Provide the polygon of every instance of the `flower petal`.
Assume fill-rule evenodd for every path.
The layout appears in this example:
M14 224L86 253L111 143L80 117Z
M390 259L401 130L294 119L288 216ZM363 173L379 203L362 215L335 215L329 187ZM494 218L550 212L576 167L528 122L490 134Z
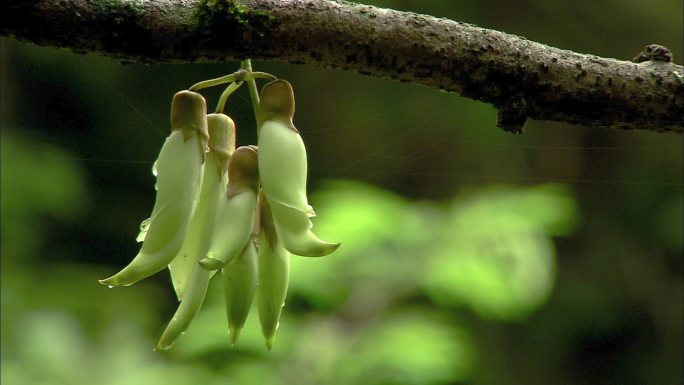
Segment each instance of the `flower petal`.
M200 258L206 255L210 247L217 209L220 201L226 192L226 185L228 180L227 169L228 162L235 148L235 127L233 121L227 116L223 114L209 114L207 118L210 135L209 144L210 151L207 155L204 174L197 207L191 220L183 246L177 256L170 262L169 267L173 285L179 300L181 299L192 270Z
M318 257L327 255L335 251L340 245L340 243L332 243L324 241L319 238L311 231L312 223L309 217L308 213L293 209L292 207L273 202L269 202L274 221L276 231L284 247L292 254L309 257Z
M258 178L257 151L253 148L244 146L235 150L229 164L229 181L225 197L220 201L212 238L212 243L207 253L199 262L202 267L208 270L217 270L238 257L250 238L252 231L256 209Z
M262 329L262 333L265 338L268 351L271 351L279 324L279 320L286 297L289 281L290 254L277 239L273 244L262 230L258 255L259 277L259 284L257 288L257 303L259 318Z
M257 288L258 268L257 252L254 242L249 241L239 258L230 263L225 265L222 271L224 288L225 302L230 332L231 344L235 344L250 310L255 294Z
M202 142L205 138L207 130L206 113L206 105L203 96L185 90L176 94L172 106L172 132L163 145L156 163L157 167L157 194L148 229L140 251L130 264L113 276L99 282L105 285L116 286L124 286L132 284L165 268L177 254L182 246L189 222L195 208L200 181L202 177L204 157Z
M203 303L211 276L211 272L203 269L195 264L191 276L189 277L188 284L177 310L161 336L157 346L157 350L166 350L170 348L176 340L179 337L185 332L199 311Z

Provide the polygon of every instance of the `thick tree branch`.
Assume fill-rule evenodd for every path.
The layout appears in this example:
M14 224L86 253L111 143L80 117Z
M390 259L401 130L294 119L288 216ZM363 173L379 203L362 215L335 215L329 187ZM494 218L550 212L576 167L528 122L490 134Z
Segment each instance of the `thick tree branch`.
M492 104L499 109L499 125L508 131L519 132L527 118L560 121L598 127L682 132L684 128L684 82L682 66L673 64L668 52L661 47L652 47L635 58L638 63L586 55L542 45L520 37L449 20L339 1L309 0L62 0L4 0L1 7L3 16L2 35L42 45L68 48L76 52L92 52L129 61L162 62L212 62L246 58L271 59L351 70L366 74L434 87Z

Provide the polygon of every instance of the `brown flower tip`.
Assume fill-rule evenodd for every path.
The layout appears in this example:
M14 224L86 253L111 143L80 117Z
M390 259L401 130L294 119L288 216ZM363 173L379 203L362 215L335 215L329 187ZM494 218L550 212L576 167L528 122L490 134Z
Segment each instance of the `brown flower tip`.
M203 160L206 159L206 149L209 136L208 131L208 125L206 115L207 111L205 99L199 94L195 92L184 90L175 94L173 98L171 112L171 131L181 130L185 141L189 140L196 135L199 135L199 150L202 154Z
M235 150L236 140L235 125L232 119L226 115L221 113L207 114L209 137L209 141L208 145L218 163L218 169L222 172L228 168L229 161L232 154Z
M199 133L204 137L208 137L208 132L206 116L206 101L200 94L190 91L184 90L175 94L173 98L171 112L171 128L172 132L179 129L183 130L185 135L187 135L186 140L194 133Z
M259 113L259 122L260 124L267 120L273 119L282 121L291 125L295 110L295 103L293 89L290 83L285 80L279 79L267 84L263 87L260 94Z
M255 146L241 146L234 151L230 159L228 170L229 180L227 194L230 197L237 195L246 189L251 189L256 192L258 189L259 182L258 159L257 151Z

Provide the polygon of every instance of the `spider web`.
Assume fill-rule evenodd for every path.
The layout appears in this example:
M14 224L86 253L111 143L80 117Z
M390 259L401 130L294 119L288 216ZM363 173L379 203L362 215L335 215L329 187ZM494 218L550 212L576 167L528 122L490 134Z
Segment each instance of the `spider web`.
M395 148L410 148L425 141L425 132L429 125L437 123L453 112L458 103L463 102L461 98L453 97L448 103L436 107L420 101L403 101L385 109L350 121L342 121L332 126L318 129L303 129L302 134L304 140L319 135L345 131L351 128L369 128L380 123L389 116L409 107L414 113L414 123L405 125L404 131L394 132L367 152L354 155L353 160L342 164L323 167L310 167L310 171L322 178L340 178L347 177L373 180L379 176L420 177L463 180L473 182L554 182L574 184L623 184L673 186L680 187L684 185L681 181L663 181L599 178L589 179L531 175L527 176L496 175L476 173L469 173L455 165L448 170L407 170L407 166L420 161L428 164L441 153L467 150L476 151L490 151L494 149L540 152L546 151L563 152L584 152L588 151L605 153L624 152L632 153L636 156L645 156L661 149L653 147L613 146L568 146L560 144L513 143L501 141L490 141L467 138L458 138L438 136L410 152L397 153ZM161 137L165 137L164 131L131 103L127 97L114 88L110 87L122 105L140 118L140 123L151 128ZM151 167L154 160L144 160L79 157L75 156L59 158L80 162L91 162ZM393 166L374 169L367 167L367 163L383 158L392 162ZM249 99L241 94L235 94L241 104L249 105ZM7 156L3 155L1 159L18 159L22 156ZM480 159L487 159L480 155Z

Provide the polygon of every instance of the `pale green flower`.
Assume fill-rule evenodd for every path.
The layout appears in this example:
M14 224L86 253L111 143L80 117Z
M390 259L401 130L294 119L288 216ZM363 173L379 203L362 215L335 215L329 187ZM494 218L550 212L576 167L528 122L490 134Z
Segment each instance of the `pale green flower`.
M339 247L340 243L331 243L320 240L311 230L312 224L309 218L315 215L313 209L308 203L306 192L307 168L307 156L303 141L292 121L294 113L294 97L291 85L286 80L277 80L267 84L262 90L258 116L259 136L259 170L262 187L273 214L276 231L285 249L294 254L304 256L323 256L331 253Z
M230 333L231 344L234 345L245 322L251 307L257 287L258 273L258 260L256 247L253 241L249 240L242 252L240 257L225 265L222 270L225 303Z
M181 299L190 274L200 258L208 252L212 237L216 214L221 198L225 196L228 180L228 163L235 149L235 124L227 115L216 113L207 115L209 135L209 148L198 205L191 220L184 244L179 253L169 265L172 281L179 300Z
M234 153L229 164L229 182L226 195L219 203L216 220L213 232L212 242L208 252L198 263L207 270L214 270L221 269L226 264L238 258L251 236L254 224L259 176L257 164L257 149L253 146L244 146L237 149Z
M156 163L157 177L157 192L155 204L149 222L149 227L144 237L143 244L140 251L130 264L113 276L100 281L103 285L116 286L125 286L130 285L165 268L178 253L183 243L195 206L202 176L208 137L205 100L201 95L190 91L181 91L174 96L172 104L171 121L172 132L163 145Z
M228 178L228 164L235 147L235 127L233 121L227 116L223 114L211 114L207 116L210 136L209 143L209 150L198 205L195 211L182 249L169 266L174 286L180 302L179 307L160 338L157 348L163 350L170 348L175 341L188 327L199 311L204 300L210 279L213 273L201 268L197 263L199 259L207 253L211 244L217 209L221 200L225 195Z
M191 91L181 91L174 96L171 115L172 133L167 139L154 166L154 172L157 177L157 197L151 217L143 222L137 240L143 243L140 252L127 267L115 275L99 282L108 285L129 285L157 272L168 266L176 294L181 303L161 336L156 349L169 349L186 330L201 308L211 279L216 271L221 270L231 343L236 342L255 298L262 330L268 350L272 349L288 289L290 258L291 254L314 257L328 255L339 247L339 243L321 241L312 231L311 217L315 215L306 195L307 157L303 141L292 121L294 113L294 97L291 85L283 80L275 80L263 87L257 118L259 146L245 146L235 149L235 125L229 117L221 113L206 115L206 104L201 95ZM241 84L233 83L223 93L217 110L222 112L227 96Z
M260 209L261 231L259 240L258 259L258 269L257 306L262 332L265 338L267 349L271 351L279 324L280 316L284 305L289 283L290 253L283 245L277 233L268 203L264 199L260 199Z

